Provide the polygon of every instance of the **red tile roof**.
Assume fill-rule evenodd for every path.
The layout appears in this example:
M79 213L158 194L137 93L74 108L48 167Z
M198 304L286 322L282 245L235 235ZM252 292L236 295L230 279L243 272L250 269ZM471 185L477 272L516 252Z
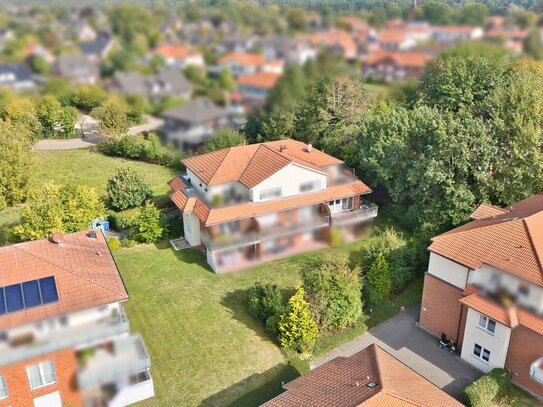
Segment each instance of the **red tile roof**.
M429 54L424 52L412 51L381 51L362 59L364 65L374 66L379 64L386 60L389 60L398 65L409 67L423 68L433 57Z
M238 85L255 87L267 89L273 88L277 82L281 75L277 73L271 72L259 72L254 74L244 75L240 75L237 79Z
M482 203L470 216L470 219L475 220L482 219L502 214L508 212L504 209L486 203Z
M195 55L197 54L185 46L181 45L164 43L158 46L158 47L154 49L154 53L158 54L166 58L185 59L191 55Z
M59 299L57 302L0 315L0 330L6 329L33 322L128 299L128 294L102 232L97 232L97 239L90 239L85 231L65 235L61 246L46 239L0 247L0 262L2 269L0 276L0 286L6 286L27 281L51 276L55 278Z
M266 63L266 59L264 55L255 53L236 52L232 52L222 56L218 60L219 64L224 64L230 62L236 62L248 66L262 66Z
M483 264L488 264L539 286L543 286L543 195L537 194L529 198L504 209L504 213L490 217L483 218L473 221L433 238L429 250L472 269L477 269Z
M372 344L363 350L350 357L338 357L306 374L290 382L283 386L286 392L265 403L264 407L296 407L301 406L324 407L330 406L341 407L345 406L392 407L416 406L421 407L459 407L463 405L375 344ZM377 385L372 388L365 386L372 381Z

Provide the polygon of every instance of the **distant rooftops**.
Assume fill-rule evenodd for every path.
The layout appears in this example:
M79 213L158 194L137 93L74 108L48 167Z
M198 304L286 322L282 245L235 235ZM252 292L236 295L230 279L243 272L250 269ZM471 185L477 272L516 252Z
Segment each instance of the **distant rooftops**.
M286 391L263 405L267 407L328 406L345 407L357 406L380 407L388 406L449 407L461 407L460 403L378 346L373 344L350 357L337 357L321 366L283 386Z
M64 235L58 235L54 239L45 239L0 247L0 263L2 267L0 274L0 291L5 302L0 308L8 312L0 313L0 330L29 323L128 299L128 294L102 233L91 230ZM23 284L22 293L17 289ZM19 304L19 298L24 301Z

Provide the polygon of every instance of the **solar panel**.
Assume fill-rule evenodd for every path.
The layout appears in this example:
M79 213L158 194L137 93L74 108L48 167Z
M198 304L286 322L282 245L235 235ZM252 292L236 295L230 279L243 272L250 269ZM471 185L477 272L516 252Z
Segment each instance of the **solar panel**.
M42 298L42 303L45 304L53 302L58 301L58 295L55 283L54 277L47 277L39 280Z
M24 308L22 293L20 284L16 284L9 286L5 287L5 290L7 302L7 308L8 312L14 312L20 310Z
M0 315L6 313L5 299L4 296L4 288L0 288Z
M38 281L34 280L33 281L29 281L22 284L24 297L25 306L26 308L31 307L37 306L42 304L39 287L38 285Z

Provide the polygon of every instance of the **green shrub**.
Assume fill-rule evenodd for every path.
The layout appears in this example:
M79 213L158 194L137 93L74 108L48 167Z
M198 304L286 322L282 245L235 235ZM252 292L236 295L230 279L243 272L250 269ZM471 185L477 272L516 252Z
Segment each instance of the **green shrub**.
M258 283L248 291L248 305L249 313L264 323L272 316L279 315L283 312L284 308L282 293L277 285L268 284L262 285Z
M126 248L130 248L135 246L139 243L138 242L130 238L124 238L121 242L121 246Z
M116 211L109 210L107 216L107 220L108 218L110 228L116 231L121 231L126 228L130 226L129 221L128 219L127 219L119 213L115 212Z
M176 238L184 235L184 230L182 217L180 214L177 216L172 216L164 217L164 226L166 231L166 235L171 238Z
M362 270L364 271L369 269L379 255L382 254L386 260L388 264L390 272L391 283L390 294L399 294L406 284L416 276L416 248L405 239L402 235L391 228L387 228L375 235L370 244L362 250L361 256L362 260Z
M335 258L329 257L320 260L310 267L305 268L302 273L303 284L306 299L309 303L311 311L321 331L330 331L354 324L360 316L362 312L360 268L349 268L346 258Z
M343 236L342 231L336 228L332 228L330 231L330 243L331 247L337 247L341 246L344 242L343 240Z
M146 204L142 207L141 212L133 221L130 237L140 243L155 243L162 237L164 230L161 212L155 205L150 202L146 202Z
M121 244L119 240L115 237L110 237L107 242L109 249L113 252L118 250L121 248Z
M107 180L107 193L110 206L114 209L119 210L123 210L140 206L145 201L152 197L152 192L150 188L140 176L130 167L118 168L115 174Z
M382 254L379 254L373 263L369 271L366 273L365 278L364 290L366 301L369 306L374 306L379 304L390 294L391 284L391 279L389 266L386 260Z
M282 347L290 348L299 352L306 352L311 350L315 342L318 332L318 327L314 320L307 302L304 298L304 289L301 287L296 287L296 293L289 299L286 311L282 314L279 322L278 339Z
M502 395L510 383L511 378L507 370L499 368L495 368L490 372L482 376L473 382L464 390L464 394L467 405L473 407L480 407L492 405L493 401L501 395Z

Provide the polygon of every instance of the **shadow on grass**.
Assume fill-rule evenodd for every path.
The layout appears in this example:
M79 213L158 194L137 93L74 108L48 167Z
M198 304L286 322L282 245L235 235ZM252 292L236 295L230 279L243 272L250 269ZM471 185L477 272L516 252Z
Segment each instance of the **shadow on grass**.
M254 374L239 382L209 397L202 402L200 406L211 407L227 406L238 407L247 407L258 406L282 393L282 385L294 379L302 374L297 367L291 364L280 364L260 374Z

